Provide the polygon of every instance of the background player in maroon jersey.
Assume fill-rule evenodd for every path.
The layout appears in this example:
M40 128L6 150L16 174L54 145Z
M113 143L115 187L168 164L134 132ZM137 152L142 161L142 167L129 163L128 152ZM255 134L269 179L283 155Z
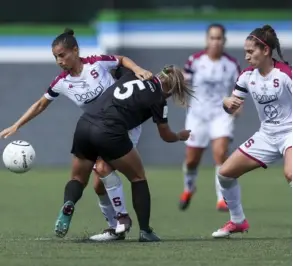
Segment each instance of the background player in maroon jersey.
M217 200L216 208L221 211L226 211L228 210L221 193L219 183L216 174L219 168L227 158L229 143L233 139L234 121L234 117L226 113L222 107L222 99L230 94L240 73L239 66L236 59L224 52L224 46L226 41L225 28L220 24L212 24L207 28L206 45L206 49L200 52L191 55L185 65L185 76L187 80L191 82L196 91L196 99L191 99L186 116L186 127L192 130L191 136L186 142L186 153L183 165L184 179L184 190L180 198L179 209L184 210L187 208L196 189L198 174L198 168L202 155L211 142L212 151L215 164L215 184Z

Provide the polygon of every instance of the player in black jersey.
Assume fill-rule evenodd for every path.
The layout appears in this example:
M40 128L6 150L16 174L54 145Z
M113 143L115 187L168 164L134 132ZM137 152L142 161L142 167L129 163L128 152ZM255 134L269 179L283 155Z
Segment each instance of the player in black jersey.
M88 181L93 166L97 158L100 157L127 177L131 183L132 189L132 196L133 206L136 213L140 229L139 241L160 241L149 226L150 212L150 194L143 166L140 157L129 138L128 131L152 117L158 128L159 133L162 139L167 142L174 142L187 140L189 136L190 130L183 130L178 133L173 133L169 127L167 118L168 110L166 98L172 96L174 100L183 105L187 103L189 96L193 96L191 90L185 85L184 78L180 70L173 66L167 66L153 80L147 81L138 80L132 72L124 76L110 87L98 98L94 101L88 103L87 110L80 118L77 124L74 136L72 151L74 155L72 169L72 179ZM57 220L55 230L58 235L65 235L68 231L76 202L81 198L83 191L83 186L65 186L64 204ZM106 187L115 187L116 179L110 175L105 178L104 183Z

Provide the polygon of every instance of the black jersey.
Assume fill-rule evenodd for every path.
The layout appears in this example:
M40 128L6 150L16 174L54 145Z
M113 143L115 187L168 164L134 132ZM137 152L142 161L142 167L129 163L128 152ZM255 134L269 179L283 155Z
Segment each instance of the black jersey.
M107 125L114 128L118 124L123 126L127 130L133 129L147 120L152 117L154 122L158 124L168 122L167 117L168 109L166 100L163 93L160 81L156 78L149 81L140 81L132 72L123 76L111 86L98 98L94 101L89 103L84 114L81 116L85 119L96 125Z

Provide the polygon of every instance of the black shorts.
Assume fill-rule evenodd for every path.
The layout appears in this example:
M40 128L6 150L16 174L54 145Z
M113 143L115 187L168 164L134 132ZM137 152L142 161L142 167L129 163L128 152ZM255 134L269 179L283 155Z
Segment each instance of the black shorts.
M87 159L91 161L95 162L98 157L102 157L103 160L108 161L114 160L119 158L125 155L131 151L133 147L133 145L129 137L127 130L122 130L120 126L115 129L115 126L109 128L101 123L101 125L95 125L83 118L80 118L78 122L75 130L72 148L71 153L77 157L83 159Z

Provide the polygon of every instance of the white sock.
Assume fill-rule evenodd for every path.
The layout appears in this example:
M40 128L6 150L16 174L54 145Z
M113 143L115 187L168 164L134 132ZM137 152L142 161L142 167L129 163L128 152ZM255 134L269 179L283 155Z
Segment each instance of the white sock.
M106 190L110 199L112 205L114 209L117 214L120 213L124 214L128 213L125 206L125 202L123 190L123 186L120 178L118 174L114 171L107 176L102 178L101 179L104 184Z
M245 218L241 202L241 193L239 184L237 180L237 179L225 177L218 175L220 184L221 184L221 191L224 198L226 202L230 212L231 221L235 223L242 223Z
M99 201L98 203L101 210L109 226L109 228L111 228L115 229L117 225L116 213L107 194L103 195L98 195Z
M223 199L223 198L221 190L221 186L219 181L218 176L217 174L221 166L222 165L216 165L215 170L215 187L217 199L218 202Z
M184 163L183 167L184 179L184 191L193 192L195 188L196 184L197 176L197 169L187 169L186 165Z

